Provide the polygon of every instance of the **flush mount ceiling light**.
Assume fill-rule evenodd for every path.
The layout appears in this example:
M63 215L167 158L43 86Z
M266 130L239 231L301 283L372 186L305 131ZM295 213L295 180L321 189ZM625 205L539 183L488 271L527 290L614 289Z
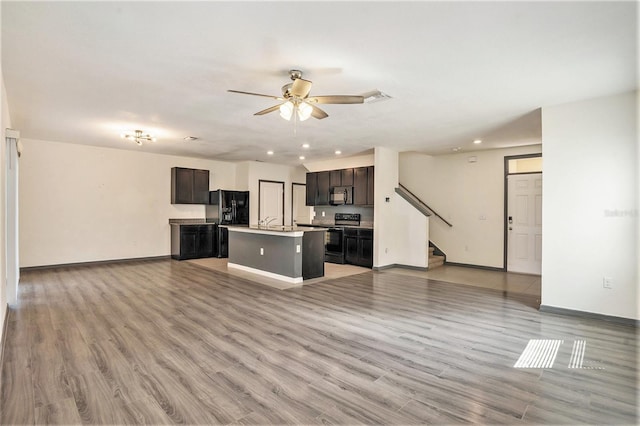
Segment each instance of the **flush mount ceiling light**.
M472 142L475 144L481 144L482 142L482 140L480 139L476 139Z
M132 132L125 132L120 135L122 138L135 141L137 145L141 146L143 141L148 141L155 142L157 139L149 134L145 134L142 130L136 130Z
M193 141L198 139L197 137L191 136L186 136L182 139L186 141Z

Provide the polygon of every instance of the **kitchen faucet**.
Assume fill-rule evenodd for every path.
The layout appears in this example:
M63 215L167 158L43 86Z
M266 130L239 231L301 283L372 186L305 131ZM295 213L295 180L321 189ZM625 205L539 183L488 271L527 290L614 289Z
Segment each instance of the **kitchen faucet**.
M273 221L277 219L277 217L274 217L270 219L266 222L266 226L267 226Z
M269 216L268 216L263 219L264 220L259 221L258 225L261 226L267 226L273 221L277 219L277 217L270 218Z

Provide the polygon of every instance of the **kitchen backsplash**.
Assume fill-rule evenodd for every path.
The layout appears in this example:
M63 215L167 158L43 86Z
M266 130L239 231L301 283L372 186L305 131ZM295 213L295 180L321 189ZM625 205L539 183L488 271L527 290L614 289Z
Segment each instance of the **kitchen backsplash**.
M316 215L312 223L319 225L334 225L334 217L335 213L359 213L361 216L361 225L373 226L374 216L374 207L359 207L345 205L341 206L318 206L314 207ZM324 211L324 217L321 215Z

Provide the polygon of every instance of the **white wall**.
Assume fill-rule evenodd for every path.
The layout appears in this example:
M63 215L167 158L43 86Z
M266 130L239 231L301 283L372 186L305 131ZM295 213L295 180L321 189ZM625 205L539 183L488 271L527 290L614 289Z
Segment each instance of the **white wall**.
M25 267L93 261L170 255L170 235L169 218L204 218L204 205L170 205L170 168L176 166L211 170L210 189L233 188L235 184L235 165L232 163L146 153L142 146L140 152L54 142L23 139L24 149L20 164L20 266Z
M400 242L397 237L397 222L394 216L395 211L394 207L395 203L385 201L386 197L393 199L398 180L398 152L387 148L377 147L375 151L374 202L374 252L373 267L382 267L396 263L397 254L396 249L400 246Z
M3 170L0 174L0 348L4 340L4 321L6 313L7 304L6 285L7 266L6 265L6 244L5 213L6 208L5 199L6 175L6 159L5 128L11 128L6 91L2 74L0 68L0 133L2 136L0 143L0 166Z
M268 180L280 182L284 182L284 223L290 226L291 222L292 182L305 183L306 179L306 170L303 166L296 167L267 163L250 161L252 162L243 162L238 164L237 180L247 185L245 189L250 191L250 224L258 224L259 190L259 180Z
M523 147L460 153L438 156L432 156L409 152L400 154L400 182L453 225L451 228L435 216L430 217L430 238L447 256L447 261L472 265L503 268L504 258L504 157L508 156L541 152L541 145L532 145ZM477 162L469 163L469 157L475 157Z
M543 193L543 218L542 305L634 319L638 319L638 233L638 174L637 92L633 92L542 109L544 170ZM613 278L613 289L603 289L604 276Z
M398 184L399 168L399 152L378 146L375 150L374 237L374 266L379 268L395 264L422 267L427 267L428 218L421 214L403 199L394 192Z

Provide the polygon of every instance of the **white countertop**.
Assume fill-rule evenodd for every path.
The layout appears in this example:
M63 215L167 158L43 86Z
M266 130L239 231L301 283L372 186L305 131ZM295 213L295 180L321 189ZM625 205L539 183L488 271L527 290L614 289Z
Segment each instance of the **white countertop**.
M230 232L239 232L259 234L276 235L286 237L299 237L303 236L304 232L311 232L326 231L328 228L318 227L307 227L285 226L280 225L272 226L263 226L253 225L245 226L219 225L222 227L227 227Z

